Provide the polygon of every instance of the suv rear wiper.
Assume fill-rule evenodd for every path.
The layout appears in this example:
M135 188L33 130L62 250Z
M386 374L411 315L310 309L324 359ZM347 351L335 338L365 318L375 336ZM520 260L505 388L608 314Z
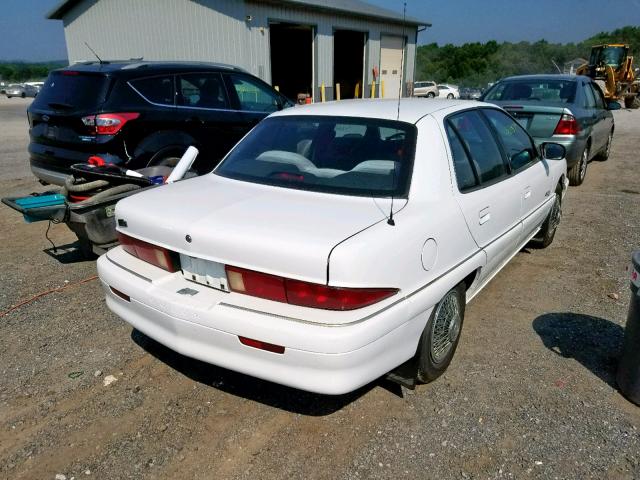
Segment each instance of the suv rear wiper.
M64 103L54 102L48 103L48 105L55 109L70 109L74 108L74 106L70 104Z

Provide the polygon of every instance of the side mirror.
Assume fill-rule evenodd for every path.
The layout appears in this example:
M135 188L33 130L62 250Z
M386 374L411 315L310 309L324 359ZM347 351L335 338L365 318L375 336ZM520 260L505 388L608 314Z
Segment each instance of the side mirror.
M548 142L541 145L541 151L542 157L548 160L562 160L566 155L566 150L564 146L556 143Z
M619 102L615 101L612 101L607 103L607 110L619 110L622 108Z

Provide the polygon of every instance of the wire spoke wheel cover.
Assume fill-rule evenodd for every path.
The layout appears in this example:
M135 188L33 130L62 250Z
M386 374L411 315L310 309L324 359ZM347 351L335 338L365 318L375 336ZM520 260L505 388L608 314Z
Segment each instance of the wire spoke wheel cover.
M461 315L459 301L456 291L450 291L437 306L432 325L430 352L431 359L436 364L440 363L445 359L455 343L460 333L462 320Z

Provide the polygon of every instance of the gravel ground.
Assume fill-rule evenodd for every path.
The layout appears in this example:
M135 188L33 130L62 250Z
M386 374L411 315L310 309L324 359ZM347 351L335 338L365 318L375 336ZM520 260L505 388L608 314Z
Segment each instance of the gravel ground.
M54 254L44 236L46 223L25 224L19 215L5 207L0 208L0 312L39 292L66 285L66 289L39 299L0 318L0 477L13 479L96 478L124 479L205 478L479 478L538 478L561 479L640 478L640 409L624 399L616 389L614 377L629 297L626 268L632 249L640 247L640 170L638 163L640 111L615 111L617 129L610 161L590 163L585 185L569 190L563 220L553 245L548 250L523 250L468 307L462 338L450 370L437 381L409 393L382 379L346 397L325 397L292 390L182 357L134 331L107 310L96 281L72 285L95 274L95 263L80 261L72 235L63 224L51 227L50 238L63 249ZM30 175L27 163L26 101L0 97L0 196L43 190Z

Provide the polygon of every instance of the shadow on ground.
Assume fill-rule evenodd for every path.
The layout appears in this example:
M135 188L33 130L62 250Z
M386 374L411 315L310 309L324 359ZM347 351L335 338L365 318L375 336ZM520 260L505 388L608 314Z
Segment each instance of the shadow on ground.
M132 340L147 352L162 362L196 382L215 388L228 393L290 412L310 416L323 416L331 414L341 409L359 398L378 385L394 394L402 397L402 390L400 386L387 380L381 379L348 394L335 396L315 394L280 385L219 367L184 356L166 347L139 331L134 329L131 334Z
M543 315L535 319L532 324L534 329L540 337L547 348L566 358L573 358L610 386L617 388L615 377L617 361L623 344L624 330L621 326L602 318L579 314L564 312L566 313L551 313Z
M79 240L75 242L63 245L57 245L53 247L45 249L42 251L62 264L70 264L94 261L96 258L88 258L81 248Z

